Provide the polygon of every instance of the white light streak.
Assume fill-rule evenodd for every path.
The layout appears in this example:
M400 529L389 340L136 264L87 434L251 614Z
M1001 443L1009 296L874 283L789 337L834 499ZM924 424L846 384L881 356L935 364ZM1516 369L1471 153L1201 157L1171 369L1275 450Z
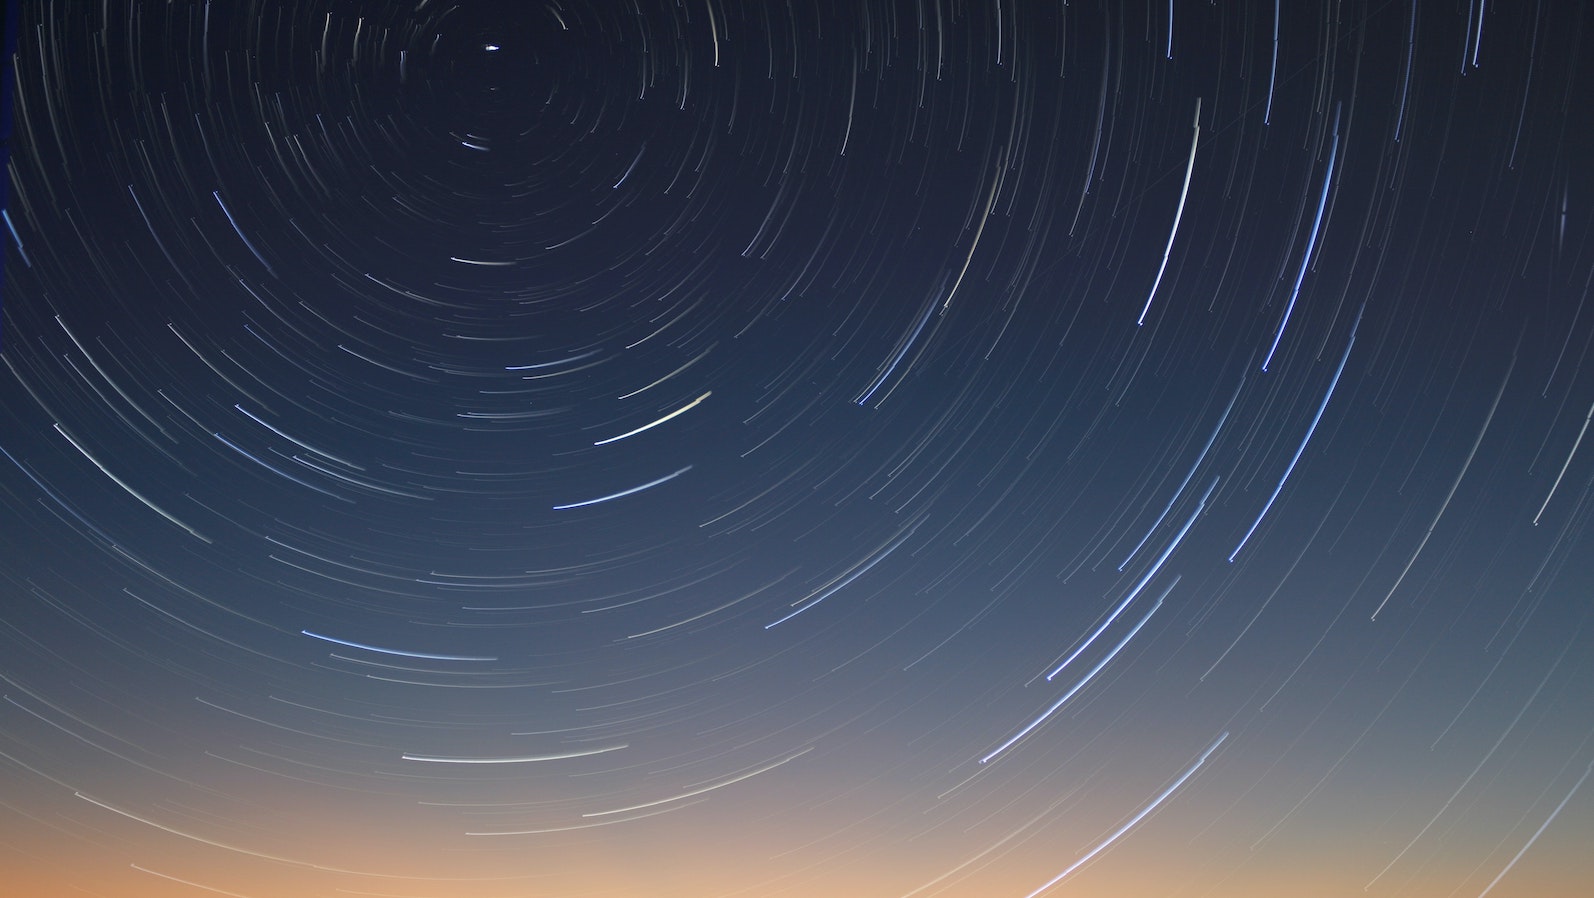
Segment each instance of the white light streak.
M587 500L554 506L552 510L566 510L583 507L610 501L638 493L655 487L672 480L691 470L693 466L689 465L670 474L652 481L624 490L611 494Z

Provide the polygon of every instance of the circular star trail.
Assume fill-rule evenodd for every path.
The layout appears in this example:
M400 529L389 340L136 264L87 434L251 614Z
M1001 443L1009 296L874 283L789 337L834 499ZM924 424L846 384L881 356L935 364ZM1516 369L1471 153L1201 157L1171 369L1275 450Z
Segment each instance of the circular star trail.
M0 869L27 894L489 897L507 896L1583 895L1594 828L1594 562L1594 366L1590 25L1579 3L1065 3L848 2L130 2L21 4L6 211L0 425Z

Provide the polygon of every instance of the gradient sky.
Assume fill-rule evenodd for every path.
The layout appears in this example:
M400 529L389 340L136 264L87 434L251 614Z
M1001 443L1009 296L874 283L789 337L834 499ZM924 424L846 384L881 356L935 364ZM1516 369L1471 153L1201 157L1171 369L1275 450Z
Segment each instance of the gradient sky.
M1572 898L1594 889L1594 441L1592 32L1582 3L889 2L60 1L23 4L0 350L0 873L14 895L480 898L556 896L1308 896Z

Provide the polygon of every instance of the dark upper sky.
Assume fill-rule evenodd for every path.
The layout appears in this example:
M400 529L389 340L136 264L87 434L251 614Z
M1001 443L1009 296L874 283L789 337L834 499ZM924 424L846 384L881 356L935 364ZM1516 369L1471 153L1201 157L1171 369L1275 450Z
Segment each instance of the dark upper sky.
M1583 445L1594 404L1592 33L1581 3L1089 3L419 2L25 3L6 239L0 434L0 866L35 895L558 896L1583 895L1593 879L1594 447Z

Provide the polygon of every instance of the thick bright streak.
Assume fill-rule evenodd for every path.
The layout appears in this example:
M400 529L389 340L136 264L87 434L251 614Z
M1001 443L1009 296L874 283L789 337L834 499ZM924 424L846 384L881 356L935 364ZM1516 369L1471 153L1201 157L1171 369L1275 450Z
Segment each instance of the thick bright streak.
M555 506L552 510L566 510L598 504L638 493L667 482L691 470L693 466L689 465L668 475L640 485L608 495L578 502Z
M1360 322L1360 314L1353 326L1347 344L1330 383L1306 433L1269 498L1253 523L1228 557L1228 561L1232 563L1257 529L1270 510L1301 457L1307 444L1315 431L1339 381L1355 341L1356 329Z
M1145 319L1164 274L1168 263L1184 209L1193 172L1193 168L1199 143L1201 98L1198 98L1194 116L1192 141L1185 175L1176 212L1161 262L1146 302L1137 320L1137 326L1143 326Z
M701 395L686 405L647 424L622 434L594 442L593 446L600 446L616 442L644 432L667 422L697 406L712 395L712 390Z
M1293 288L1272 343L1261 367L1262 372L1266 372L1277 350L1296 304L1303 281L1314 254L1333 177L1337 158L1339 142L1339 109L1336 108L1333 130L1333 143L1324 176L1320 197L1309 238Z
M1109 615L1069 656L1045 676L1050 681L1082 654L1127 608L1156 574L1182 541L1195 521L1205 509L1208 500L1219 482L1219 478L1214 478L1191 515L1165 549L1127 595Z

